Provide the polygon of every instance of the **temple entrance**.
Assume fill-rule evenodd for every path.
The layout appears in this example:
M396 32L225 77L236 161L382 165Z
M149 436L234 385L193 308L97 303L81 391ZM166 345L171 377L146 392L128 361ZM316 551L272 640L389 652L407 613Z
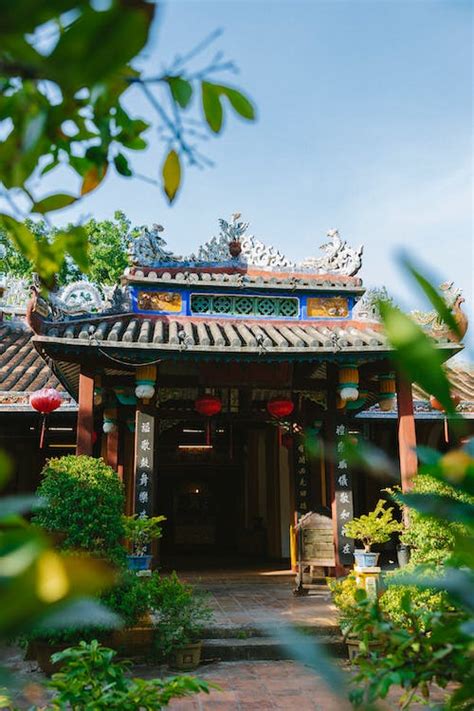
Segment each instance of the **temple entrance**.
M160 560L166 567L193 568L257 565L269 560L278 561L289 558L289 532L292 484L290 475L287 449L279 455L277 429L271 425L247 420L243 421L230 416L215 418L208 433L205 420L176 420L160 432L156 446L156 484L154 496L154 515L163 514L167 519L160 544Z
M162 551L165 556L202 555L231 555L237 553L238 530L241 525L243 506L243 491L242 468L231 463L226 466L197 461L164 467L158 473L157 510L167 518L162 541Z

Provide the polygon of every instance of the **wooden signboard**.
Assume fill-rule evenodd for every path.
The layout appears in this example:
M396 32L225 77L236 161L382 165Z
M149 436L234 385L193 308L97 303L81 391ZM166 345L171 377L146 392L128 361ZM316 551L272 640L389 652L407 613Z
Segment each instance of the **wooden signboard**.
M309 512L311 507L310 476L309 464L303 438L304 437L300 436L296 438L296 445L293 450L295 458L294 464L295 480L295 485L296 489L295 494L296 510L299 515L303 515Z
M349 538L345 534L345 526L353 517L353 505L352 476L350 470L349 463L344 455L345 443L345 439L347 436L347 425L342 420L336 426L336 434L335 443L336 453L334 469L334 479L335 507L337 526L337 540L339 560L342 565L351 565L353 562L354 540Z
M154 416L137 409L136 416L135 443L135 511L141 518L146 517L151 517L153 514L153 491L155 463L154 458Z

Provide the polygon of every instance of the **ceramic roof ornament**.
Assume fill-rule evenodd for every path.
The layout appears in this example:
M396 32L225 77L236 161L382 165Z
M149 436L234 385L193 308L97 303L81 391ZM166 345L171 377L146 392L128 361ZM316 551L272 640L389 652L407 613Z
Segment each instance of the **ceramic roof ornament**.
M354 276L360 269L362 265L363 244L355 249L349 246L346 241L342 240L337 229L330 229L327 234L330 240L319 248L326 253L321 257L310 257L306 259L301 263L301 267L306 270L316 273L327 274L338 274L346 276Z

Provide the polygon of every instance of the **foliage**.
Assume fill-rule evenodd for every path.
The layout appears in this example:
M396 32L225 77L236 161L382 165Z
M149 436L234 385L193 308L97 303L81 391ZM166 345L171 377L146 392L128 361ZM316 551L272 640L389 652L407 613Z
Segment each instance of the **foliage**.
M150 606L148 586L145 578L138 576L133 571L122 571L120 582L101 596L101 600L104 605L113 612L120 616L126 626L131 627L139 623L149 610Z
M116 285L128 264L127 253L129 240L138 234L138 228L131 226L129 221L122 212L116 211L113 220L106 220L98 221L92 218L82 226L87 237L89 266L88 279L99 286L104 285ZM0 259L0 273L5 273L30 280L35 266L33 261L27 258L8 238L6 232L0 229L0 245L4 248L5 256ZM84 276L71 259L66 257L59 272L55 276L55 283L58 287L80 279ZM48 227L44 221L36 222L29 219L25 223L39 242L44 241L51 243L58 232L58 228Z
M453 621L439 613L413 608L410 591L405 591L400 601L407 623L402 627L391 621L383 614L378 604L367 599L363 590L355 593L358 614L354 616L349 630L359 638L359 654L356 660L358 671L353 680L355 688L349 696L356 707L368 708L379 698L384 699L393 685L401 686L403 692L399 702L402 708L407 708L413 701L427 702L430 696L431 686L435 684L444 689L450 682L463 682L471 667L472 661L466 651L469 639Z
M148 581L150 607L156 614L156 624L155 649L158 656L165 659L173 650L195 641L199 640L205 625L212 617L212 612L206 603L206 598L204 594L196 590L192 586L181 582L175 572L169 576L160 577L156 572Z
M65 538L61 545L62 549L81 549L100 557L104 557L117 564L122 564L125 560L125 551L121 544L124 534L122 515L124 504L123 487L115 471L102 460L84 455L80 456L69 455L64 457L51 459L46 464L42 474L43 478L37 492L46 502L45 506L34 515L34 522L48 531L64 534Z
M411 562L416 565L430 566L442 564L452 555L458 535L466 532L466 526L458 521L441 521L413 510L410 514L410 524L404 531L401 537L401 542L411 547ZM413 483L411 491L414 494L420 494L447 497L453 501L468 504L474 504L474 497L458 490L447 482L434 477L430 475L434 465L426 465L421 468ZM393 497L397 498L396 492Z
M149 517L144 517L140 518L136 513L132 516L124 516L123 521L125 533L125 537L129 540L132 545L134 555L145 555L148 545L154 540L161 538L162 534L162 528L161 523L167 519L163 516Z
M346 628L354 614L358 614L355 604L355 597L357 589L355 573L353 571L343 578L330 578L326 581L331 592L332 599L334 604L338 609L341 627Z
M0 503L0 563L2 575L0 589L0 637L5 639L20 635L31 629L55 628L59 622L63 629L76 626L85 619L93 620L104 628L118 627L119 619L90 597L114 582L113 572L100 562L72 556L65 558L52 549L48 538L40 531L22 518L22 514L40 505L40 501L34 496L4 496ZM10 464L0 451L0 486L8 479Z
M214 74L236 70L231 62L223 61L221 52L204 68L192 72L189 65L217 36L217 32L186 54L180 55L158 75L146 75L135 63L147 43L155 13L155 3L144 0L113 0L105 5L87 0L63 0L41 4L34 0L19 0L14 7L4 2L0 32L0 122L3 138L0 144L0 174L11 214L0 215L0 224L24 256L33 263L43 282L50 288L66 254L70 255L82 271L88 270L87 235L84 228L76 225L57 232L39 247L34 235L22 220L32 212L41 215L70 206L101 185L110 170L125 178L137 176L130 159L131 153L147 149L149 130L153 122L165 153L160 176L164 192L171 203L175 198L182 182L183 159L190 165L205 166L210 162L196 147L196 139L222 132L225 104L244 120L254 120L255 112L252 103L235 88L214 81ZM34 193L48 172L63 183L65 171L80 183L74 191L38 196ZM133 116L126 106L127 97L137 92L141 94L152 117ZM155 184L155 178L144 177Z
M209 685L198 679L185 676L178 676L163 680L159 679L147 680L136 678L129 678L127 674L128 663L114 661L115 652L94 640L90 643L81 642L78 646L53 655L52 662L63 662L62 672L54 674L47 686L55 692L50 708L59 710L67 708L100 711L136 711L136 709L156 710L167 706L171 699L187 696L201 692L209 693Z
M395 624L405 628L411 625L411 617L406 614L403 604L404 595L409 592L411 611L414 615L420 613L420 623L424 612L437 613L456 613L456 608L444 591L433 589L420 589L414 584L403 585L403 579L412 580L416 567L411 561L401 572L397 571L386 574L385 579L386 588L379 599L380 608L387 618ZM424 577L429 575L425 570Z
M374 510L368 514L353 519L345 525L345 533L347 537L356 539L362 541L365 551L370 551L373 544L388 542L392 533L402 531L402 524L397 521L393 518L393 507L386 508L386 502L380 498Z

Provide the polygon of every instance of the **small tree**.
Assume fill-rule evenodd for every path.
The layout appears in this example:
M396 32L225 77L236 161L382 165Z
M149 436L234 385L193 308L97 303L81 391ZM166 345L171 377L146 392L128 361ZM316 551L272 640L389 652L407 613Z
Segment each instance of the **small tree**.
M43 479L37 492L47 504L35 514L33 521L48 531L61 533L65 536L60 546L64 549L83 549L95 555L108 558L113 562L122 564L125 560L125 550L121 544L124 534L122 515L125 503L123 487L115 471L102 460L86 456L68 456L49 460L43 470Z
M365 552L370 552L372 545L379 543L384 543L388 541L393 533L401 531L404 526L393 518L393 507L386 508L386 502L381 498L372 512L354 519L345 525L345 534L350 538L356 539L362 542Z
M141 518L136 515L130 516L124 516L123 521L125 532L125 536L131 544L133 549L133 555L137 555L142 556L146 554L147 547L154 540L161 538L162 534L162 528L161 523L166 520L166 516L147 517Z

